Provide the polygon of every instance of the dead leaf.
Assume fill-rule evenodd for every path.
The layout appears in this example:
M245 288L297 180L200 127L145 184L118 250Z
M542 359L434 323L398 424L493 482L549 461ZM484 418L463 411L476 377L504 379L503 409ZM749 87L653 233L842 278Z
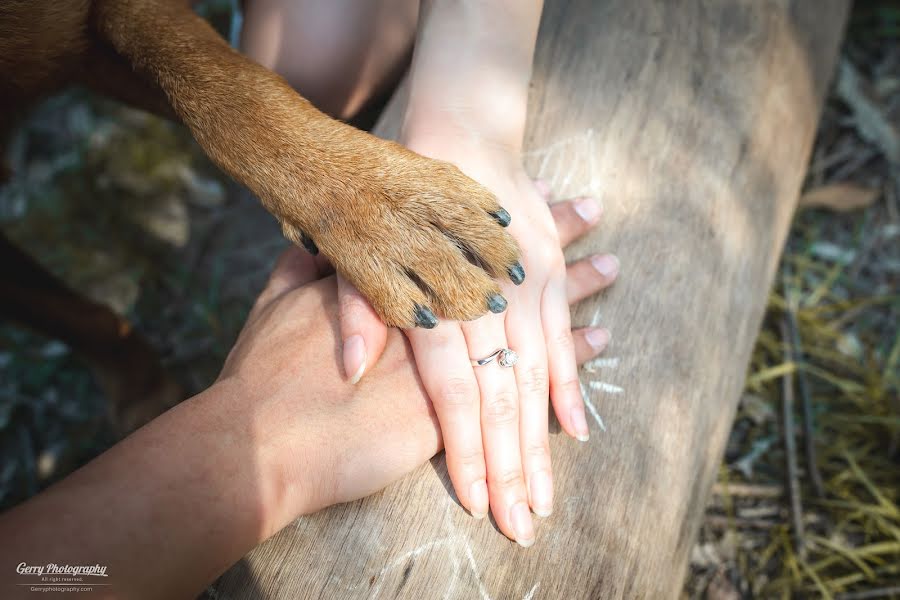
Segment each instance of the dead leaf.
M878 198L881 190L847 183L835 183L816 188L805 193L801 197L799 203L800 208L824 208L839 212L848 212L865 208L873 204Z

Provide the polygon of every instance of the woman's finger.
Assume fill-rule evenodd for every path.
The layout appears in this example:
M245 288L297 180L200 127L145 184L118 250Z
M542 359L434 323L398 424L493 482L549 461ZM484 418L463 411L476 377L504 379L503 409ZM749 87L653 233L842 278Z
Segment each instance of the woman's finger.
M564 277L557 277L550 281L545 288L542 299L541 316L547 348L550 389L550 398L562 426L571 436L585 442L589 436L577 370L575 348L571 330L570 313L566 296L566 286Z
M369 303L354 286L339 275L337 279L338 297L343 359L345 376L351 384L356 384L368 369L376 363L384 349L387 337L387 328Z
M553 490L551 460L548 435L548 417L549 377L547 367L546 345L540 322L534 316L540 314L540 296L529 294L511 305L506 316L506 330L510 348L518 352L519 360L515 367L516 385L519 393L521 456L531 508L537 516L546 517L551 514L553 503Z
M499 356L486 365L473 367L479 388L481 400L481 426L487 470L487 478L491 510L501 531L524 547L534 544L535 534L525 484L520 446L520 406L514 371L502 365ZM487 315L475 321L463 324L462 328L471 358L476 359L487 357L499 349L508 348L503 315Z
M599 222L602 212L601 206L597 200L589 197L584 197L553 204L550 208L559 236L561 245L565 247L573 241L586 233Z
M594 358L604 350L609 344L611 337L610 332L603 328L579 328L572 331L575 348L576 360L579 366Z
M481 430L481 414L479 390L470 362L465 339L458 322L441 321L436 328L429 330L414 329L406 331L415 357L420 377L433 405L440 424L449 474L460 501L476 519L485 517L490 509L485 458Z
M567 299L569 304L574 304L596 293L612 284L618 276L619 270L619 259L613 254L603 254L583 259L572 264L567 267L566 286Z

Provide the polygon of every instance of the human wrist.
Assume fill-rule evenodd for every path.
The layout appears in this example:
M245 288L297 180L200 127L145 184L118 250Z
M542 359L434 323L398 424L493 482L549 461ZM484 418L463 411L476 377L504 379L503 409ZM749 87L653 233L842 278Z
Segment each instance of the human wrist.
M521 167L521 154L519 146L489 141L483 138L473 138L470 134L451 131L444 128L431 128L403 132L399 140L404 146L417 153L427 157L452 163L458 167L467 175L479 181L491 179L499 174L512 173L517 168Z
M452 139L474 146L518 153L521 149L525 129L527 106L527 97L525 93L489 94L485 94L481 91L459 91L447 90L446 94L438 98L426 97L416 97L412 91L404 116L400 132L400 140L413 138Z
M285 420L277 415L281 402L267 390L259 388L238 374L218 379L207 391L195 398L204 402L215 402L219 407L220 415L231 413L227 421L238 425L231 433L235 442L234 449L245 455L254 457L255 503L256 518L259 526L257 544L272 536L300 515L309 513L314 502L303 479L303 469L298 466L298 457L307 458L307 454L297 444L303 444L310 438L292 426L288 432L283 431ZM285 436L291 437L290 443L285 443Z
M475 126L463 127L439 118L433 118L414 121L405 121L398 138L399 142L417 153L434 158L449 160L453 157L464 159L468 157L482 161L501 162L520 156L522 147L521 136Z
M406 136L453 136L518 152L523 140L534 51L542 4L539 0L483 3L424 2L421 9L420 22L409 79L409 97L403 126ZM504 26L497 29L496 22L503 22Z

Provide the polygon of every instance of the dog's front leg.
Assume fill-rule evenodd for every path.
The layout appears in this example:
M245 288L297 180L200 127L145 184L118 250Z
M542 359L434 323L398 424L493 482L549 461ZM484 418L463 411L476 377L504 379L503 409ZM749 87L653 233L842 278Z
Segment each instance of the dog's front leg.
M233 50L209 25L182 3L162 0L94 0L92 27L138 70L161 87L175 111L212 159L225 171L252 190L280 221L286 236L312 250L321 249L339 271L366 296L389 326L433 326L436 322L433 310L452 319L470 319L505 306L493 277L508 276L518 284L523 276L515 242L502 228L510 219L491 193L447 163L433 161L327 117L299 95L279 77Z

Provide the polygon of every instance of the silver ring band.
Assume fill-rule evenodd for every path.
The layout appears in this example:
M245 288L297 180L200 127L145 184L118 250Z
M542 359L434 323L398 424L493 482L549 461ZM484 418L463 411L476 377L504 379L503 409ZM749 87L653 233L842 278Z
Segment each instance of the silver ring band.
M479 359L470 359L471 366L484 366L492 362L496 358L499 365L504 368L511 368L518 362L518 354L509 348L502 348L495 351L486 357Z

